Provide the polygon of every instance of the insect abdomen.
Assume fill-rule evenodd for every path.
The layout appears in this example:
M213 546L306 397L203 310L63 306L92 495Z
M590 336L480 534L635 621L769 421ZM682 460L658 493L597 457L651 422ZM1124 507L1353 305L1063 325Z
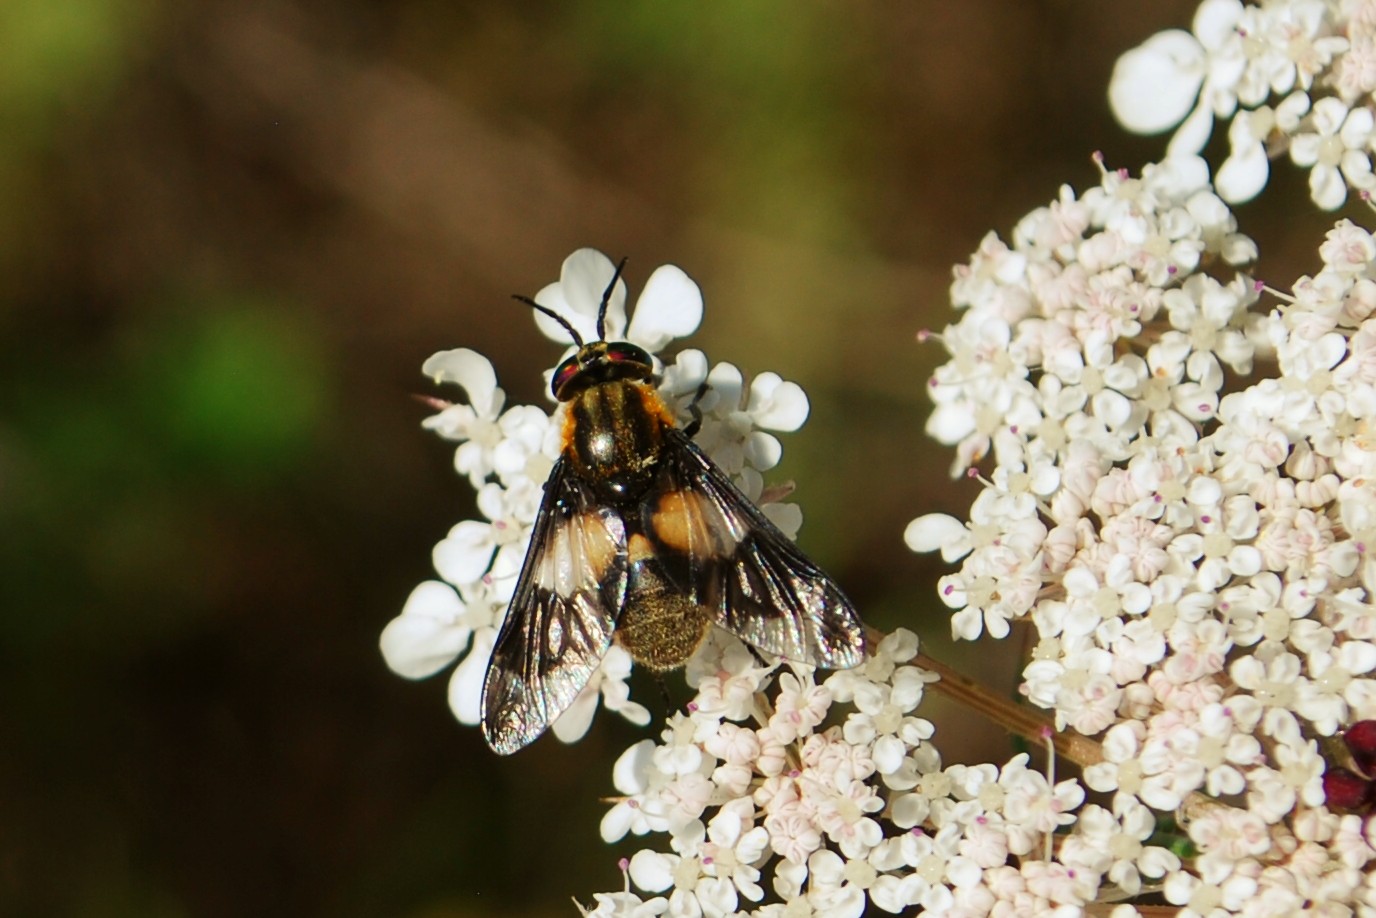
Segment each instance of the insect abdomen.
M662 400L652 388L637 381L611 380L585 389L568 402L564 450L579 476L602 491L610 499L617 502L640 495L649 484L663 445L663 430L673 422Z
M712 623L711 611L697 603L683 591L670 583L663 568L664 559L656 553L644 535L634 534L628 544L629 571L624 608L615 630L615 639L637 663L655 671L666 671L682 667L706 637Z

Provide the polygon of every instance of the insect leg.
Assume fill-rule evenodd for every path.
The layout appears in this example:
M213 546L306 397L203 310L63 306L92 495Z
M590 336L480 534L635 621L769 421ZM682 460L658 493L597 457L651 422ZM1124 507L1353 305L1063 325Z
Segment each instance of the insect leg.
M676 706L671 698L666 677L664 671L654 671L654 677L659 687L665 707L665 715L666 719L674 714L676 710Z
M684 434L691 440L701 428L703 417L698 404L708 391L708 384L705 380L699 386L688 408L693 420L684 428Z
M757 648L750 644L746 643L745 645L760 666L767 669L772 665L763 657L763 656Z

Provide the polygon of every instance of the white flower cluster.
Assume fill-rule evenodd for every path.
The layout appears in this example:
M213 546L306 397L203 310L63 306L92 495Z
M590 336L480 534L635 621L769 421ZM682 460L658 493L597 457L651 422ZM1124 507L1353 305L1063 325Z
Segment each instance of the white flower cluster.
M686 715L673 717L658 744L645 739L617 762L614 782L622 795L603 820L602 835L609 842L634 834L667 833L671 852L641 850L627 861L627 890L598 896L590 916L754 916L858 918L869 903L891 914L918 906L933 915L1050 914L1058 907L1087 905L1106 880L1134 894L1143 875L1157 879L1180 865L1176 855L1147 843L1155 822L1145 805L1124 798L1111 810L1082 804L1085 791L1073 780L1052 783L1019 754L1003 765L942 766L929 722L915 715L931 676L913 664L917 637L901 629L883 639L864 665L830 675L818 686L808 668L763 665L735 639L725 635L691 665L688 678L699 690ZM1046 854L1052 834L1074 824L1051 856ZM845 720L825 727L842 709Z
M459 522L434 549L433 562L440 579L420 583L381 635L381 650L390 668L413 680L431 676L460 659L449 684L449 703L458 721L479 724L482 686L491 651L515 587L547 480L561 449L562 408L507 406L490 361L472 350L458 349L436 353L423 364L423 372L437 382L458 384L468 401L449 405L424 421L425 427L456 443L455 467L477 490L477 505L485 519ZM660 392L685 422L694 399L703 419L697 442L757 502L762 494L761 472L774 467L782 456L779 441L765 430L792 431L803 425L809 410L803 389L771 372L756 375L747 390L738 368L724 362L711 367L701 351L686 350L662 370ZM699 287L679 268L663 265L650 276L628 324L625 281L618 280L608 304L605 331L609 340L632 342L653 353L696 330L703 312ZM563 316L587 342L597 339L596 319L601 299L616 270L605 254L583 248L565 259L560 280L541 289L535 300ZM553 732L567 743L584 735L599 704L641 726L650 723L649 710L629 699L630 656L615 644L576 701L553 726ZM801 512L792 504L764 503L762 509L784 531L793 536L801 522ZM568 346L568 333L549 317L536 313L537 324L550 339Z
M625 889L595 896L594 916L860 916L869 908L958 916L1140 914L1127 900L1157 894L1189 916L1376 915L1376 559L1376 239L1365 229L1339 221L1317 252L1321 268L1277 294L1239 271L1259 257L1226 205L1260 194L1279 154L1310 170L1311 198L1327 210L1376 188L1376 0L1203 0L1191 31L1162 32L1119 60L1109 94L1118 118L1133 131L1176 130L1167 159L1135 176L1112 170L1083 195L1068 189L1020 222L1008 244L991 233L951 285L960 319L937 336L950 358L932 377L930 435L955 449L954 472L993 462L967 522L936 513L912 521L906 542L962 565L939 583L957 638L1005 638L1016 624L1037 632L1020 691L1064 729L1097 741L1079 781L1032 771L1024 754L1001 764L944 766L918 708L932 676L918 665L916 637L902 630L881 639L862 666L817 680L811 668L768 661L725 633L715 633L686 667L693 703L619 758L603 839L664 834L667 850L642 849L624 861ZM427 677L459 659L449 696L457 718L476 724L482 679L563 434L558 408L505 407L490 363L470 350L434 354L424 372L464 389L468 403L446 406L425 425L459 444L454 465L476 487L483 520L460 522L434 550L439 580L421 584L381 638L386 661L403 676ZM687 350L663 370L661 391L683 422L703 382L701 446L756 500L781 447L764 429L795 430L808 413L801 389L765 373L746 391L738 370ZM702 305L697 287L676 267L654 272L628 326L623 284L611 296L606 333L654 352L698 327ZM598 252L579 250L537 298L589 339L613 265ZM553 727L566 742L583 734L598 703L642 725L650 713L628 698L629 658L615 645L578 700ZM1230 153L1214 180L1200 156L1217 120L1228 122ZM764 510L790 535L800 523L797 508L766 503ZM567 333L546 316L537 324L561 343Z
M1157 818L1174 814L1198 853L1162 884L1166 900L1199 915L1292 915L1317 902L1323 915L1376 908L1376 831L1359 816L1325 809L1320 739L1376 714L1376 566L1368 551L1376 539L1376 241L1367 230L1339 221L1318 252L1323 265L1266 314L1256 307L1263 290L1244 275L1218 278L1208 273L1255 257L1195 157L1174 157L1134 179L1113 171L1083 197L1069 193L1021 221L1010 247L992 235L957 273L951 292L962 318L938 337L951 355L932 380L931 435L958 448L957 471L992 453L995 467L965 522L934 514L912 522L908 544L964 563L939 584L958 638L1005 637L1012 621L1031 623L1038 637L1020 689L1031 702L1054 712L1057 727L1101 739L1105 759L1084 770L1085 785L1111 797L1119 834L1098 849L1114 862L1101 874L1126 893L1136 881L1129 853ZM1075 832L1091 835L1089 806L1076 816Z
M1346 201L1349 188L1366 193L1376 188L1371 159L1376 143L1376 0L1267 0L1259 5L1245 5L1239 0L1203 0L1197 11L1191 31L1162 31L1119 59L1110 86L1110 99L1117 117L1129 130L1151 134L1178 125L1168 151L1173 155L1201 152L1217 120L1228 123L1230 154L1215 177L1219 194L1230 203L1251 200L1269 180L1269 159L1287 154L1295 164L1308 170L1312 198L1322 209L1336 209Z

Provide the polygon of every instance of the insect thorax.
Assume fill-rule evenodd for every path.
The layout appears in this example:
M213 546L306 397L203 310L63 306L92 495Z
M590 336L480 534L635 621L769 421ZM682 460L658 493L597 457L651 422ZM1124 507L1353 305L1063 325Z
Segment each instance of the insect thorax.
M579 477L598 488L608 500L618 503L635 499L645 491L651 480L663 446L665 428L672 426L672 417L658 393L648 384L633 380L608 380L578 392L568 403L563 450Z

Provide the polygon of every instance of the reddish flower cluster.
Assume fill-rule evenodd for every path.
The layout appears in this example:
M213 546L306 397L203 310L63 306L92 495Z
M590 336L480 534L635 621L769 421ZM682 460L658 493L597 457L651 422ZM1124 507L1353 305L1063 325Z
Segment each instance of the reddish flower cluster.
M1342 766L1330 766L1323 776L1323 786L1328 806L1352 810L1365 810L1376 800L1376 720L1363 720L1354 724L1344 732L1342 738L1357 772Z

